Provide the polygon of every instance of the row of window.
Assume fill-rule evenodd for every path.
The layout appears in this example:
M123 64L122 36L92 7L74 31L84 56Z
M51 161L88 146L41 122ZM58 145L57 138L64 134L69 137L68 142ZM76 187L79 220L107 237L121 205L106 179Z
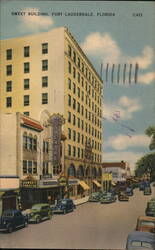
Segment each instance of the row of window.
M92 130L92 133L93 137L95 134L95 137L99 135L97 135L97 131L96 129L92 127L92 129L91 128L90 123L89 125L86 121L85 124L85 129L84 126L84 120L80 119L80 118L75 116L75 114L71 115L73 114L69 111L68 112L68 123L72 123L75 127L77 124L77 127L82 129L82 130L86 129L84 130L89 133L90 135ZM98 119L97 119L96 115L95 118L93 114L92 115L92 123L97 126L101 129L102 127L102 122ZM100 135L99 138L101 137Z
M68 156L71 156L80 158L84 159L85 157L85 150L75 146L73 146L69 144L68 145ZM101 155L92 152L91 159L92 161L97 162L101 162Z
M75 49L72 48L71 45L68 45L68 55L72 60L74 63L85 76L92 84L96 89L96 87L100 90L101 90L100 85L97 81L94 76L87 67L81 59L79 55L77 55L77 54L75 50Z
M80 113L81 113L82 117L84 114L84 107L81 103L80 105L80 102L77 102L76 99L71 97L72 96L68 94L68 106L73 108L75 111L77 108L77 112ZM85 118L91 120L91 115L92 117L93 120L93 117L96 117L92 112L88 111L87 107L85 110ZM102 113L100 109L95 105L95 109L93 105L93 111L97 116L101 118L102 117Z
M83 85L84 79L81 75L76 69L74 66L73 67L70 61L68 61L68 73L73 75L72 76L76 81L77 79L77 81L80 85L80 82L83 88L84 83ZM98 88L96 88L96 87L93 83L92 87L93 85L93 89L94 87L99 93L101 95L102 90L99 84L98 83ZM86 85L88 86L88 84L86 81ZM89 91L88 89L87 87L87 91Z
M44 104L48 104L48 93L42 93L41 96L41 103ZM23 98L23 105L25 106L29 106L30 104L30 96L28 95L24 95ZM6 107L12 107L13 105L12 101L12 97L6 97Z
M13 50L11 49L7 49L6 52L6 60L12 60L13 58ZM23 51L23 56L26 57L30 57L30 46L24 46ZM48 43L42 43L42 54L47 54L48 52Z
M23 137L23 148L29 150L33 151L37 151L37 137L35 136L29 135L29 136L26 134L24 134Z
M11 92L13 89L13 82L11 81L7 81L6 84L6 92ZM27 78L26 80L25 78L23 84L24 90L26 90L30 89L30 79ZM43 76L42 79L42 87L48 87L48 76Z
M24 62L23 68L23 72L26 73L30 73L30 62ZM13 74L13 66L11 65L6 65L6 75L9 76ZM48 69L48 60L46 59L47 60L42 60L42 71L47 71Z
M85 96L85 100L86 104L89 104L90 106L90 100L93 99L98 102L98 103L101 107L101 99L99 95L97 97L97 95L94 89L93 88L91 93L91 86L87 84L87 83L86 81L86 85L85 89L87 93ZM73 84L70 78L68 78L68 89L73 91L73 94L76 94L77 92L77 96L80 98L81 96L81 100L84 101L84 91L79 89L81 88L77 86L76 87L76 83L74 81ZM92 92L92 97L91 95Z
M68 169L68 176L71 177L89 177L87 176L91 177L89 176L98 177L96 176L101 177L102 174L102 170L99 168L100 169L96 169L94 166L91 170L89 167L85 169L83 166L79 166L79 167L76 171L76 169L74 165L71 165Z
M84 135L79 133L79 132L74 131L76 130L70 130L72 129L68 128L68 138L69 140L73 140L75 142L83 144L81 145L85 145L86 142L87 143L88 140L86 136L86 141L85 143L84 141ZM92 144L91 142L92 148L95 148L93 149L97 150L101 151L101 143L96 142L93 138L92 140Z
M23 174L37 174L37 162L36 161L24 160L23 161Z

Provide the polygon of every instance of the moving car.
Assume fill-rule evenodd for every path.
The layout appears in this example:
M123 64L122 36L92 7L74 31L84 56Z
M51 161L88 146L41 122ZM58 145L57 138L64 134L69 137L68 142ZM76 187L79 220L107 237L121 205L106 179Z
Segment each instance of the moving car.
M153 199L151 199L151 200L147 202L147 206L145 212L146 216L150 216L155 217L155 200Z
M43 220L47 219L51 219L52 215L52 210L51 212L50 205L47 203L39 203L41 204L37 204L33 205L31 209L30 209L28 214L29 222L34 222L38 223L42 221Z
M144 190L144 195L151 195L152 191L151 192L151 187L145 187Z
M102 204L105 203L111 203L116 201L116 196L109 192L108 192L103 195L102 196L100 199L100 203Z
M102 193L100 192L96 192L92 193L89 197L88 201L91 202L98 202L100 199L102 195Z
M68 212L74 211L74 210L76 207L74 204L72 199L66 199L68 198L64 199L63 199L59 201L58 202L56 206L52 208L52 211L55 213L61 213L66 214Z
M128 235L126 245L126 250L146 250L146 249L150 250L154 250L155 248L155 238L153 233L137 231L134 231Z
M0 218L0 231L5 231L9 233L10 233L17 228L19 228L27 226L28 222L28 217L23 215L20 210L12 209L7 209L9 210L5 210Z
M154 217L144 216L139 216L137 220L136 230L139 231L148 232L155 233L155 219Z
M125 191L128 196L133 196L133 188L131 187L127 187L126 190L127 191Z
M128 201L129 199L128 195L124 192L122 191L120 192L119 192L118 196L118 200L121 201Z

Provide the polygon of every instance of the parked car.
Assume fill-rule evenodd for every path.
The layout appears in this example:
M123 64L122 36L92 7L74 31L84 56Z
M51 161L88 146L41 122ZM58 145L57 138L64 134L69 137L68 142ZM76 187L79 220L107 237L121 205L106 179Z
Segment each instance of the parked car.
M91 202L98 202L100 199L102 195L102 193L100 192L96 192L92 193L89 197L88 201Z
M150 216L155 217L155 200L153 199L151 199L151 200L147 202L147 206L145 212L146 216Z
M28 217L23 215L20 210L12 209L8 209L3 212L1 217L0 218L0 231L5 231L9 233L10 233L17 228L19 228L27 226L28 222Z
M124 192L122 191L120 192L119 192L118 196L118 200L121 201L128 201L129 199L128 195Z
M152 187L148 186L144 188L144 195L151 195L152 191L151 192L151 188Z
M116 196L109 192L108 192L103 195L102 196L100 199L100 203L102 204L105 203L111 203L116 201Z
M144 216L139 216L137 220L136 230L139 231L148 232L155 233L155 219L154 217Z
M126 190L127 191L125 191L128 196L133 196L133 188L131 187L127 187Z
M47 219L51 219L52 215L52 210L51 212L50 205L47 203L39 203L41 204L37 204L33 205L31 209L30 209L28 214L29 222L34 222L38 223L42 221L43 220Z
M154 250L155 248L155 238L153 233L137 231L134 231L128 235L126 245L126 250L146 250L146 249L150 250Z
M74 211L74 210L76 207L74 204L72 199L66 199L68 198L64 199L66 198L63 199L59 201L58 202L56 206L52 208L52 211L55 213L61 213L66 214L68 212Z

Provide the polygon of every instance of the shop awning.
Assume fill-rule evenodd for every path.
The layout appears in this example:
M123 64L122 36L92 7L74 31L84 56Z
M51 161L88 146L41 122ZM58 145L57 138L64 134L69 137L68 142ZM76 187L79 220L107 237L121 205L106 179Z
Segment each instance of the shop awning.
M91 188L83 181L79 181L79 185L85 190L89 190Z
M93 182L97 187L101 187L101 185L97 180L93 180Z

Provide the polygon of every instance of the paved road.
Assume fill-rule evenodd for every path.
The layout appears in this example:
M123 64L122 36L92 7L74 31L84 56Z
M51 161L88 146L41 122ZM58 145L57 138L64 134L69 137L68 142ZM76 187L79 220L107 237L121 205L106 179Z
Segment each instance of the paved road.
M135 190L135 195L131 197L129 202L118 202L111 204L88 203L78 206L76 210L72 213L69 213L65 215L54 215L52 219L38 224L31 224L27 227L12 233L13 234L0 233L0 248L39 248L44 249L46 248L55 249L59 248L66 249L124 249L127 235L135 228L136 220L139 215L144 215L144 212L147 202L152 196L144 196L142 192ZM151 195L155 197L155 192Z

